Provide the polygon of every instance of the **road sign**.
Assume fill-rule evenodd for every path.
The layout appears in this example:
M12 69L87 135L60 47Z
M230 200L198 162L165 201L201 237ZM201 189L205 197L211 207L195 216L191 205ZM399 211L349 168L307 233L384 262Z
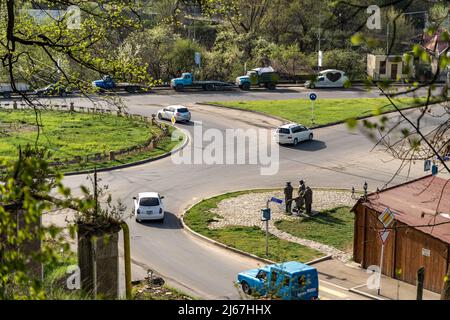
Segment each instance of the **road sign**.
M271 212L270 208L263 208L265 209L261 209L262 217L262 221L267 221L271 219Z
M199 52L195 52L195 57L194 57L196 65L200 66L201 64L201 53Z
M176 121L176 117L174 116L173 115L171 119L172 125L175 125Z
M269 200L272 202L279 203L277 204L282 204L283 202L283 200L281 199L275 198L277 197L273 197Z
M391 212L389 208L387 208L379 215L378 219L383 225L386 228L393 222L394 218L395 218L393 213Z
M311 93L309 96L309 97L311 101L315 101L317 99L317 95L315 93Z
M390 233L390 230L384 229L383 230L379 232L379 235L381 240L383 244L383 246Z

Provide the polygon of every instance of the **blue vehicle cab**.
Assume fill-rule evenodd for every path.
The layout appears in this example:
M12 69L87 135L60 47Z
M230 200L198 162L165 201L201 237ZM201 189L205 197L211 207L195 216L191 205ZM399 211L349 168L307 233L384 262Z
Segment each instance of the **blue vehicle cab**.
M280 298L284 300L318 300L319 292L318 274L316 268L294 261L270 265L261 268L248 270L238 274L237 280L245 294L251 295L262 296L270 295L276 298Z

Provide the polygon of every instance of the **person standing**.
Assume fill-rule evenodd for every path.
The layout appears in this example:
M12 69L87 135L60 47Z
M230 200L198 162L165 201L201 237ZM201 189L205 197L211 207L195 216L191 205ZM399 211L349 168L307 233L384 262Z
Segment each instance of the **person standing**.
M304 194L304 199L306 208L306 212L309 216L311 214L312 210L313 193L311 188L309 186L307 187L306 188Z
M291 182L286 182L286 185L284 189L285 200L286 208L286 213L291 213L292 200L293 194L293 188L291 184Z

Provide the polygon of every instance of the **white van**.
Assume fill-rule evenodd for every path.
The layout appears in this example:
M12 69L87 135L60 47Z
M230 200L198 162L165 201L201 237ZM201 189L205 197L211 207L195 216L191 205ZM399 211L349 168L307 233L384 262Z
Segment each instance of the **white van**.
M349 81L348 77L346 76L344 71L333 69L329 69L319 72L319 73L314 81L309 80L305 82L305 88L340 88L344 87L345 83Z

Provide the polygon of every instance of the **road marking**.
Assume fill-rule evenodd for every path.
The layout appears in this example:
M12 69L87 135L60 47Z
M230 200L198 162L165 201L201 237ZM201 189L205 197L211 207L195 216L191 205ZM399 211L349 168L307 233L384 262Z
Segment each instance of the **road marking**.
M319 290L341 298L345 298L349 296L348 295L332 289L322 286L321 286Z

